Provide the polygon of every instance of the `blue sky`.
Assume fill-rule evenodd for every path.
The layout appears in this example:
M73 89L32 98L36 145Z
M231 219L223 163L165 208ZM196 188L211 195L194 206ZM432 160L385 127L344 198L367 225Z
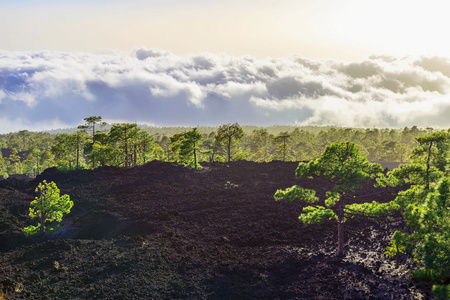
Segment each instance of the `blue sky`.
M362 0L256 0L238 1L200 0L130 1L80 0L8 1L0 0L0 132L16 131L21 129L38 130L79 125L86 116L99 115L111 122L138 122L162 126L220 125L224 123L238 122L244 125L326 125L372 127L432 126L449 127L448 114L450 110L450 41L445 34L450 26L446 1Z

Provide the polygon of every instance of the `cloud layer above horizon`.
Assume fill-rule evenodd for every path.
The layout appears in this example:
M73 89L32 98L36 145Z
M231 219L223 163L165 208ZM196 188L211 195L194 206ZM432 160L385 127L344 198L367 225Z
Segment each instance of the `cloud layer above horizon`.
M82 124L85 117L99 115L108 122L134 122L160 126L175 126L218 125L237 122L243 125L332 125L348 127L400 127L417 125L450 128L450 59L441 57L416 57L400 58L384 56L374 56L364 60L349 62L313 59L297 56L269 59L259 59L249 56L236 57L223 54L204 53L179 56L164 50L140 48L128 54L108 52L99 54L75 52L0 52L0 133L25 129L36 130L70 127Z

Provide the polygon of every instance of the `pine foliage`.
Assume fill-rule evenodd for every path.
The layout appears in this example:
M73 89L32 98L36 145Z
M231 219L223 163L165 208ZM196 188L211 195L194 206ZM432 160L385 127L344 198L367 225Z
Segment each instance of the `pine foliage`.
M30 234L35 234L39 229L41 233L44 233L46 229L45 224L48 222L61 222L64 214L68 214L73 206L73 202L70 200L70 196L67 194L60 196L60 191L54 182L47 183L46 180L39 184L35 191L39 195L30 203L29 214L30 218L33 219L37 218L39 223L36 227L32 225L24 228L25 233Z
M400 208L407 226L402 230L397 230L391 239L391 243L386 252L387 256L394 256L402 252L397 249L412 251L418 268L411 273L417 278L429 280L436 283L448 283L450 279L450 179L448 175L449 159L448 153L450 142L449 132L442 131L426 136L417 138L418 145L412 152L413 163L409 165L404 165L390 172L386 176L379 179L380 185L388 185L411 184L407 190L399 192L395 202Z
M383 169L379 164L369 162L366 157L361 156L359 150L355 144L350 142L337 142L328 146L320 157L307 163L300 163L296 170L296 177L313 178L316 176L322 176L331 182L333 186L331 190L327 191L324 201L325 206L315 205L319 200L314 190L305 189L297 185L284 190L278 190L274 196L275 200L280 200L284 199L288 201L299 200L311 204L303 209L303 214L300 215L299 220L306 224L320 223L326 220L330 220L335 219L338 223L338 246L337 255L343 255L343 225L347 218L355 214L368 215L379 215L387 211L397 208L397 206L392 204L380 204L376 202L360 204L352 204L348 203L353 197L354 192L361 188L362 183L369 181L378 175Z

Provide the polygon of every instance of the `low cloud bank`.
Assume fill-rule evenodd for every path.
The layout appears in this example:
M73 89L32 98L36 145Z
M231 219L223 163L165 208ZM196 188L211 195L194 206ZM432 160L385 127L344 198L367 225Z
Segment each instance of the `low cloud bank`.
M363 127L393 127L416 126L450 127L450 59L441 57L417 57L399 58L383 56L374 56L362 61L346 62L330 60L318 60L297 56L269 59L257 59L250 56L236 57L220 54L204 53L192 55L178 56L164 50L140 48L128 54L110 53L97 54L72 52L0 52L0 133L24 129L37 130L80 125L87 116L100 115L106 120L144 123L162 126L175 126L218 125L234 122L242 124L263 126L277 124L306 125L329 125Z

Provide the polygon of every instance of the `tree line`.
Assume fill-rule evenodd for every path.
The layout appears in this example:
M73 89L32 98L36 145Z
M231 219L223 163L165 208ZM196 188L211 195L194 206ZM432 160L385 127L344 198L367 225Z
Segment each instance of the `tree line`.
M196 168L201 167L201 162L220 162L242 160L265 162L274 160L291 161L308 161L319 157L327 145L335 142L348 141L355 143L360 150L361 154L371 161L389 161L410 162L409 156L416 143L415 138L434 132L432 128L422 129L415 127L400 129L359 129L353 128L276 126L264 128L234 124L225 124L216 128L212 127L201 127L193 128L179 127L161 128L146 126L139 126L133 123L106 124L99 115L84 118L84 123L74 130L60 133L34 132L24 130L17 132L0 135L0 145L2 152L0 159L0 174L4 177L15 174L24 174L35 176L47 168L55 166L61 169L95 168L101 166L121 166L126 167L144 164L152 160L175 162Z

